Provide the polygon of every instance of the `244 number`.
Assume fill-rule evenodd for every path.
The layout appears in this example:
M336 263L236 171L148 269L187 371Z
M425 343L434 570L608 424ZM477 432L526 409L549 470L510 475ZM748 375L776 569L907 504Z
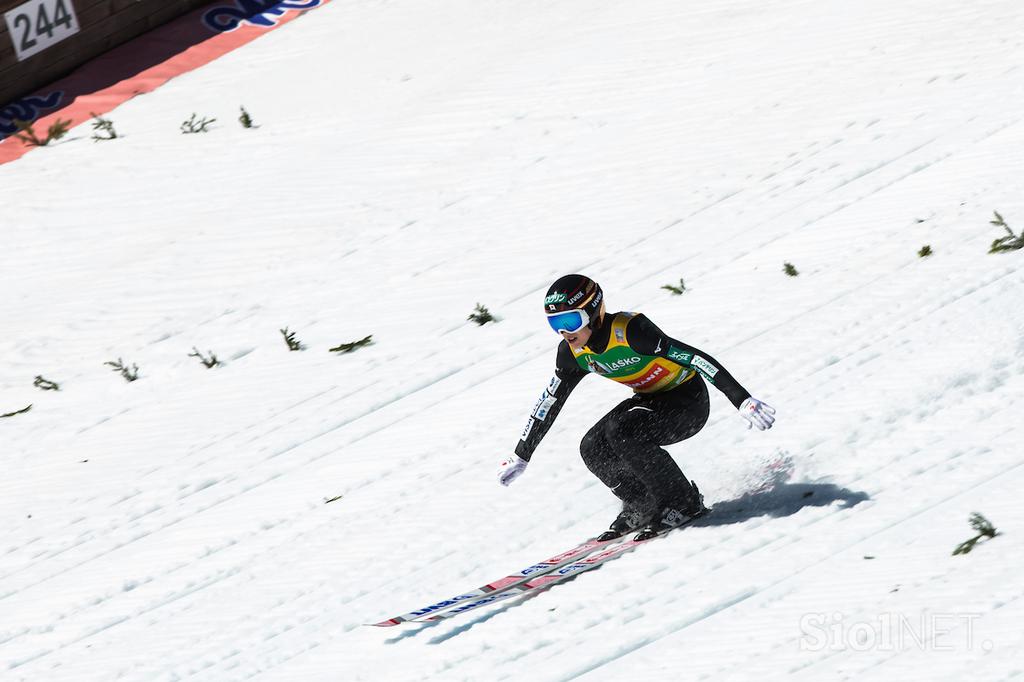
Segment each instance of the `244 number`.
M14 27L22 31L22 51L30 50L38 44L36 39L44 35L48 38L53 38L53 32L60 26L64 27L69 31L73 31L71 14L65 4L65 0L56 0L53 10L53 18L47 13L45 4L39 4L39 10L36 14L36 26L33 32L32 16L28 14L17 14L14 18Z

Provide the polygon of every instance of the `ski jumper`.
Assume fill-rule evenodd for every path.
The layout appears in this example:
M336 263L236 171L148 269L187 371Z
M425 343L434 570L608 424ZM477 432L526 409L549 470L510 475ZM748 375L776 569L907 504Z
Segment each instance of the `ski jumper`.
M629 507L646 510L686 503L692 489L679 467L662 446L680 442L699 432L709 417L709 398L705 380L715 386L737 407L750 395L717 360L700 350L668 336L642 314L621 312L605 316L602 326L594 331L587 345L575 350L564 340L558 345L555 374L534 408L515 451L520 458L528 461L559 413L567 397L587 374L597 374L631 388L635 394L614 407L587 432L579 446L586 466Z

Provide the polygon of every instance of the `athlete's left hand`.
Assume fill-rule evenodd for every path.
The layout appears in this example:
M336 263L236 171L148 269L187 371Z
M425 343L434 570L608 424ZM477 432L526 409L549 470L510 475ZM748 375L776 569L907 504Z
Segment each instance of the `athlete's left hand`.
M512 454L501 462L498 476L500 484L504 486L508 486L525 471L529 461L521 459L517 454Z
M747 421L747 428L755 427L759 430L763 431L771 428L775 420L774 415L776 410L765 403L751 397L743 401L739 409L740 416Z

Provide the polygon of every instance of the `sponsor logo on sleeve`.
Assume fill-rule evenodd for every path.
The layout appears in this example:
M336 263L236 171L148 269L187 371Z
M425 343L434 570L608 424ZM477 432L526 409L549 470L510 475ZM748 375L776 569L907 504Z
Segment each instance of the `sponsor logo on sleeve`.
M545 391L534 407L533 415L537 420L544 421L551 407L557 400L546 391Z
M550 395L556 393L561 383L561 378L560 380L557 376L553 376L549 384L547 391Z
M719 371L719 369L701 356L698 355L693 357L692 362L692 366L710 379L713 379Z
M541 421L544 421L551 408L557 400L557 399L552 396L548 395L538 406L535 413L536 418Z
M667 356L670 359L676 362L688 365L690 364L693 357L692 353L687 353L674 346L670 346Z
M520 440L522 441L526 441L535 423L535 419L531 416L528 421L522 433Z

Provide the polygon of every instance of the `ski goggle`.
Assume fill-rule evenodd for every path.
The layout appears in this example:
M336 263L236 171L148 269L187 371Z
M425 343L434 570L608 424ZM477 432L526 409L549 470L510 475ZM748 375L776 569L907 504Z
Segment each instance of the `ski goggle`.
M586 311L577 309L563 312L553 313L547 314L547 319L549 324L555 332L562 332L573 333L579 331L589 324L590 319Z

